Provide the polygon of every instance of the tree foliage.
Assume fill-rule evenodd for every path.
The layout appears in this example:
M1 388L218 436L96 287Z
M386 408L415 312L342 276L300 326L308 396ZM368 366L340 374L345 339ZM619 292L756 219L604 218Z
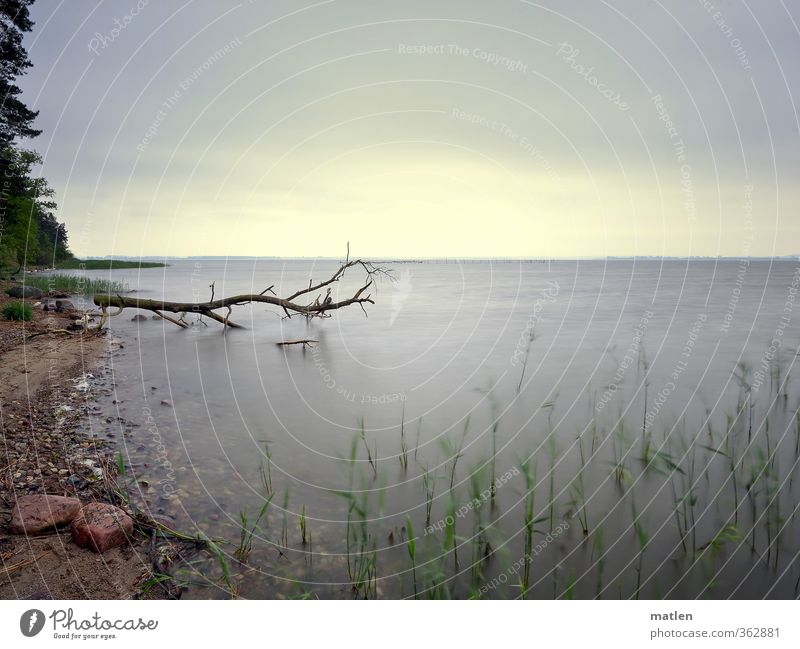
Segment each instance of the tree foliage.
M38 154L19 145L19 141L36 137L41 132L33 127L38 112L29 109L20 98L21 92L15 81L32 65L22 44L23 35L34 27L28 11L34 0L0 0L0 266L33 265L53 265L70 257L64 225L57 221L53 190L47 185L46 180L36 175L37 168L42 162Z

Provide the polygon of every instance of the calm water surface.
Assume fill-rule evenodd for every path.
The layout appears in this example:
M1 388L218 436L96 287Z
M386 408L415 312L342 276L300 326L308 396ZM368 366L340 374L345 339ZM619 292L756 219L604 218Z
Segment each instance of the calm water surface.
M798 386L794 378L800 318L794 299L800 276L797 261L614 261L391 263L397 281L377 283L367 318L358 307L342 310L325 320L286 319L280 310L263 305L236 307L230 317L248 329L225 332L214 321L194 322L187 331L161 320L132 321L133 310L112 319L114 394L103 406L107 415L122 417L120 443L140 504L174 517L181 527L234 541L224 545L240 597L402 597L421 596L517 598L525 581L529 597L795 597L800 570L797 520ZM90 273L124 282L142 297L194 301L209 299L212 281L216 296L260 292L272 283L280 296L330 276L338 265L331 261L178 260L167 268ZM217 562L201 559L183 570L189 597L228 597ZM268 493L273 494L269 511L255 529L253 548L245 565L234 560L245 508L251 526ZM529 576L524 580L525 509L532 502L534 525ZM362 276L351 270L335 288L340 298L353 292ZM313 348L277 347L276 342L304 338L319 340ZM417 540L414 573L406 541L410 518ZM521 463L536 477L526 485ZM302 542L301 518L304 511L307 544Z

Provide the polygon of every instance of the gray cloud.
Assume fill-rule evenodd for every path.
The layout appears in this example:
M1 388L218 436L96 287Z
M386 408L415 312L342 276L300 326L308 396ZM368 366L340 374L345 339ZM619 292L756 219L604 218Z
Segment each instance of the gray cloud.
M407 215L394 214L411 228L424 221L442 219L441 254L588 254L591 239L603 238L598 254L740 254L745 188L754 184L755 255L800 251L797 227L798 115L799 11L782 3L672 1L426 2L189 2L185 4L125 1L92 5L39 1L35 6L36 28L27 41L35 66L24 80L25 96L41 111L38 125L45 132L34 144L45 156L44 172L56 189L70 232L86 232L80 252L135 254L226 254L338 254L344 230L359 228L371 204L377 212L393 191L430 196ZM534 231L562 224L561 209L574 229L542 248L543 237L505 248L499 240L481 252L481 238L450 250L446 224L457 223L464 204L445 196L462 184L473 189L484 168L486 183L471 200L503 208L504 227ZM282 234L299 219L325 236L266 251L258 238L272 227ZM364 237L365 254L420 255L413 238L375 236ZM229 239L221 251L219 234L227 222L255 235ZM188 233L192 242L187 250L166 234ZM502 183L513 177L520 193L511 198ZM433 172L454 178L452 187Z

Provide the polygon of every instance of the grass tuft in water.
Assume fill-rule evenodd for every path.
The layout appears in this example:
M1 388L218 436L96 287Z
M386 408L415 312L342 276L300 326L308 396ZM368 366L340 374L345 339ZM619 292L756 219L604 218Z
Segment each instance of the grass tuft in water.
M271 495L263 504L251 526L249 523L246 507L240 513L240 521L241 531L239 544L234 553L238 561L245 563L249 557L252 547L254 536L260 522L266 515L272 500Z
M57 274L39 275L34 276L26 275L24 285L35 287L45 292L54 291L83 295L106 294L116 294L130 291L128 286L118 281L90 278L81 275Z

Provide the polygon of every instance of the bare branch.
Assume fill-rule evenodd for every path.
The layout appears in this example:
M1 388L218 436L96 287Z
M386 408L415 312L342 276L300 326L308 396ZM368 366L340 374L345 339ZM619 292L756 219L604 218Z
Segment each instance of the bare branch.
M304 348L308 346L309 348L313 344L320 342L315 339L302 339L300 340L285 341L276 343L279 346L288 346L301 344Z
M196 303L174 302L116 295L95 295L94 302L103 309L113 306L121 310L127 308L136 308L150 311L183 328L188 327L183 315L190 312L213 319L226 327L244 328L230 320L232 307L249 303L262 303L280 307L289 319L294 315L302 315L308 318L316 317L325 318L330 317L330 312L352 305L359 305L366 315L365 304L375 304L370 294L364 295L368 288L373 285L375 276L382 276L392 279L392 275L388 269L360 259L349 260L349 242L346 259L330 278L315 285L311 279L308 287L292 294L286 298L279 298L273 290L274 284L258 294L244 294L219 299L215 299L215 281L210 286L211 298L208 302ZM340 280L348 269L356 266L361 267L365 274L364 282L351 297L334 302L332 295L332 285ZM300 304L295 301L298 297L323 290L327 289L323 299L321 292L310 304ZM165 315L165 312L181 314L179 318L175 319ZM219 309L226 309L227 313L224 317L214 312Z
M165 320L166 320L183 328L187 328L188 324L172 318L159 311L154 309L154 313Z

